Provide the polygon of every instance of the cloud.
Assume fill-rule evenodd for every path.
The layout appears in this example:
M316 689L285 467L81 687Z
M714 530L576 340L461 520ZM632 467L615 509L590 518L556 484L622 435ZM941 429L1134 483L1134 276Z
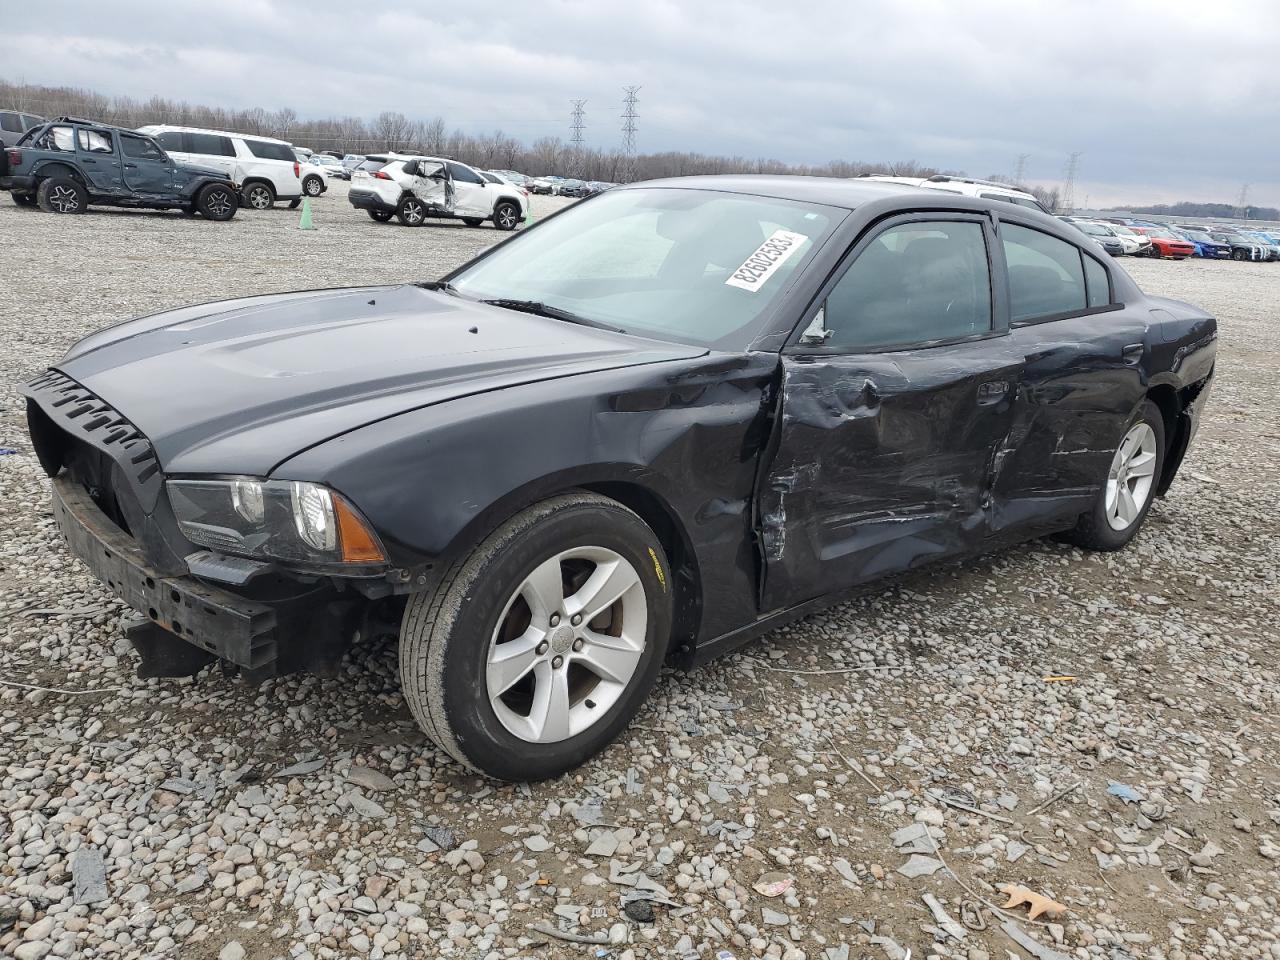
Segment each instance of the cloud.
M1029 178L1050 184L1060 182L1068 153L1081 151L1081 183L1095 199L1228 199L1247 181L1254 202L1280 204L1280 97L1276 96L1274 54L1280 47L1280 4L1270 0L1215 4L1197 0L969 0L913 0L911 4L812 0L798 6L753 0L637 3L612 0L468 4L353 4L344 0L244 0L93 3L69 0L45 6L20 5L7 13L0 52L6 78L144 97L154 95L229 106L292 107L304 116L362 115L393 109L473 131L500 128L525 139L567 134L569 98L587 97L587 137L597 147L617 145L623 85L641 84L638 146L821 162L832 158L914 160L980 175L1011 172L1018 154L1029 154Z

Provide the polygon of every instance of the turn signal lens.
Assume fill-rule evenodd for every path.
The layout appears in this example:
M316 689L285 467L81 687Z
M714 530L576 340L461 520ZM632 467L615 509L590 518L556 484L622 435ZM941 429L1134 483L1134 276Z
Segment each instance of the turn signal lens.
M352 563L377 562L386 560L385 554L374 536L341 496L333 496L332 503L336 514L340 549L342 561Z

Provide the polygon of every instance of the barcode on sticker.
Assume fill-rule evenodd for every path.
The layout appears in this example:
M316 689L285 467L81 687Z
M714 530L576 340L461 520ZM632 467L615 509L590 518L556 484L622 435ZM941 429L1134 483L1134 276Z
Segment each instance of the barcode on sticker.
M776 231L759 246L733 273L725 284L754 292L760 289L777 270L808 240L808 236L781 229Z

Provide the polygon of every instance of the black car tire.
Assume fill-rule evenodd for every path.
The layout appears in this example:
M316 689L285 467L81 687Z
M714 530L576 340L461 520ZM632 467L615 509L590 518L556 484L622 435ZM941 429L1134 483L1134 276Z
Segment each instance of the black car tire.
M1085 549L1104 552L1119 550L1130 542L1141 527L1150 508L1156 497L1156 492L1163 469L1166 452L1165 426L1162 413L1155 404L1147 399L1126 424L1117 441L1117 447L1134 427L1145 422L1155 435L1155 457L1152 488L1137 516L1123 529L1117 530L1108 522L1106 513L1108 476L1104 477L1097 499L1093 507L1078 519L1076 526L1062 535L1062 539Z
M36 206L36 201L34 196L30 194L17 191L12 191L11 196L15 205L28 208Z
M413 714L425 733L455 760L492 778L511 781L539 781L565 773L602 750L623 731L650 692L666 654L671 624L671 602L665 552L651 529L636 514L612 499L580 491L554 497L520 512L446 570L434 591L413 596L406 609L400 634L399 657L402 689ZM553 743L532 742L512 734L499 718L488 696L486 679L491 640L504 615L510 597L542 562L574 547L604 548L627 560L639 577L647 613L644 649L627 684L604 714L576 735Z
M1246 251L1237 248L1232 250L1231 259L1238 261L1244 261L1248 259L1248 255Z
M494 207L493 222L496 229L504 231L514 230L519 223L520 215L519 207L513 202L505 200L500 202Z
M468 217L466 218L462 218L465 225L472 227L481 227L484 221L482 218L472 218Z
M403 197L397 207L396 216L404 226L419 227L425 223L426 215L426 207L424 203L412 194Z
M321 176L313 175L309 175L304 178L302 186L304 194L314 198L320 196L324 191L324 184Z
M268 209L274 205L276 198L275 190L270 184L263 182L255 182L244 186L241 193L243 205L251 209L262 210Z
M233 218L238 208L238 199L231 187L217 183L207 185L199 192L196 202L196 208L202 216L213 221L225 222Z
M392 211L381 209L370 209L366 212L375 221L382 223L388 222L394 214Z
M67 177L55 176L41 181L36 194L36 202L40 209L48 213L69 214L83 213L87 207L88 195L84 187L76 181Z
M296 209L301 205L302 201L302 197L297 197L292 199L289 203L289 209Z

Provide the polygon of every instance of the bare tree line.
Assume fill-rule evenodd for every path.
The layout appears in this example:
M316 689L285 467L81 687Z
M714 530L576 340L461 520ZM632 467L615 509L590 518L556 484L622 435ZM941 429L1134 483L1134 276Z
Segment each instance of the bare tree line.
M289 106L272 112L260 107L240 110L196 105L156 96L144 100L123 96L108 96L81 88L40 86L0 81L0 105L48 117L67 115L88 118L128 128L158 123L210 128L278 138L319 151L363 154L392 151L451 157L484 169L511 169L534 175L552 174L611 182L620 180L626 167L621 152L590 147L579 151L559 137L541 137L528 144L499 130L486 134L470 134L458 129L449 131L443 117L414 120L397 111L383 111L371 119L351 116L304 120ZM790 164L774 159L669 151L637 155L634 165L636 179L732 173L816 175L847 178L872 173L921 178L948 171L912 160L875 162L834 160L822 165ZM1056 209L1058 190L1024 186L1051 209ZM996 176L991 178L1011 183L1008 177Z

